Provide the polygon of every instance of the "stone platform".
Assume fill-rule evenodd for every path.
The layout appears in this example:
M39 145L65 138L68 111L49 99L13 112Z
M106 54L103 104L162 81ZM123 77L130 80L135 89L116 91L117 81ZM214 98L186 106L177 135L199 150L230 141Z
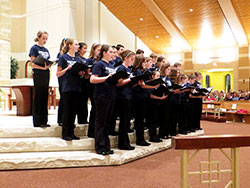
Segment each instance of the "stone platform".
M117 147L118 138L115 136L110 136L111 147L115 150L115 154L107 156L98 155L94 151L94 139L86 136L87 135L88 125L77 125L76 130L76 135L80 136L81 140L66 141L61 139L61 126L53 125L48 128L36 128L32 127L32 120L30 116L26 117L18 117L12 114L2 113L0 116L1 117L0 128L0 170L25 169L53 168L74 167L92 166L115 165L120 165L152 154L164 150L171 148L171 139L166 139L159 143L151 143L149 147L135 146L135 133L129 133L129 137L132 144L136 149L132 151L128 151L118 150ZM49 122L56 122L56 111L50 111ZM187 136L198 135L203 135L204 131L198 131ZM148 139L148 131L145 131L145 138Z

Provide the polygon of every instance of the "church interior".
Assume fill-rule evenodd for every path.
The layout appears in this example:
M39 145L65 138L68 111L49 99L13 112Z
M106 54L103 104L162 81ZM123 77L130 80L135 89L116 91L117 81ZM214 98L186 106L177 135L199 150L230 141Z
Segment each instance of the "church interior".
M55 188L59 187L116 188L177 188L202 187L219 188L225 187L240 188L249 188L250 164L249 160L250 150L250 76L250 0L244 0L91 0L0 0L0 188ZM150 142L151 129L145 126L143 132L146 143L151 143L146 147L139 144L136 126L132 127L136 130L127 134L133 151L119 150L120 137L116 135L109 135L110 146L114 154L102 155L96 151L96 137L89 137L89 127L91 111L97 100L87 96L87 121L80 124L76 117L74 131L77 139L68 141L61 137L65 125L59 125L58 117L61 93L58 78L59 67L63 67L59 57L61 41L65 39L65 46L70 39L85 44L84 59L91 58L93 46L106 44L118 50L117 46L121 44L125 50L131 50L123 59L123 63L132 53L137 58L136 51L141 50L146 61L153 54L164 59L164 63L173 68L177 62L181 67L178 75L186 75L188 81L195 72L201 75L199 83L204 89L213 89L201 96L201 114L198 128L192 131L162 137L159 143ZM57 62L48 67L49 78L47 104L47 127L33 127L34 115L34 65L31 53L35 38L40 38L44 33L47 37L45 46L49 51L50 59ZM188 109L184 114L178 115L177 126L180 131L180 119L191 116ZM136 112L130 112L135 116L130 119L131 125L136 124ZM115 122L115 131L119 131L120 117ZM91 83L97 66L93 66L93 71L89 79ZM161 125L157 127L157 134L161 131ZM47 31L39 36L38 31ZM160 75L162 67L157 67ZM149 116L155 111L151 108ZM182 112L174 107L178 114ZM69 54L69 49L64 55ZM159 111L164 116L169 116ZM147 124L147 116L144 123Z

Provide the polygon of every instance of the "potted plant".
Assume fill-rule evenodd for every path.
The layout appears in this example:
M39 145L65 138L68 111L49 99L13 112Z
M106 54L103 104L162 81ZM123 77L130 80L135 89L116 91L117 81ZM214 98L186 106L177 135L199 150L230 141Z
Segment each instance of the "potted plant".
M17 74L17 71L19 68L17 59L11 57L10 59L11 61L11 79L15 79Z

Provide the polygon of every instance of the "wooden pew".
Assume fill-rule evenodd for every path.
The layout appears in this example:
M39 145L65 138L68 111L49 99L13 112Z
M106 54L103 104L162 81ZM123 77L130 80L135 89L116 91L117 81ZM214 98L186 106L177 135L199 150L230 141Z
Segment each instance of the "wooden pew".
M250 124L250 116L249 112L248 114L237 113L237 111L241 109L245 109L249 111L250 113L250 102L248 101L223 101L221 104L221 108L224 109L222 112L226 117L226 122L244 122L245 120L245 123Z
M203 105L202 110L203 108L203 113L205 113L206 118L208 115L208 113L212 113L214 114L214 118L215 120L218 116L218 119L220 119L220 113L221 103L223 102L219 101L203 101Z

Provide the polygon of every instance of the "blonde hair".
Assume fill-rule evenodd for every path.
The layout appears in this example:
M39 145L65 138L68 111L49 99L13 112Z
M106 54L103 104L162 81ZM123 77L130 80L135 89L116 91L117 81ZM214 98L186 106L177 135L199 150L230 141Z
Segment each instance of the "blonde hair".
M165 70L169 67L170 67L170 63L163 63L161 66L160 70L160 74L163 76L168 76L165 74Z
M147 57L145 61L147 62L153 59L151 57Z
M69 50L70 47L68 46L71 45L74 43L74 39L68 38L65 45L63 49L63 54L66 54Z
M40 37L44 34L48 34L47 35L49 34L45 31L42 30L38 31L37 36L34 40L36 42L38 42Z

